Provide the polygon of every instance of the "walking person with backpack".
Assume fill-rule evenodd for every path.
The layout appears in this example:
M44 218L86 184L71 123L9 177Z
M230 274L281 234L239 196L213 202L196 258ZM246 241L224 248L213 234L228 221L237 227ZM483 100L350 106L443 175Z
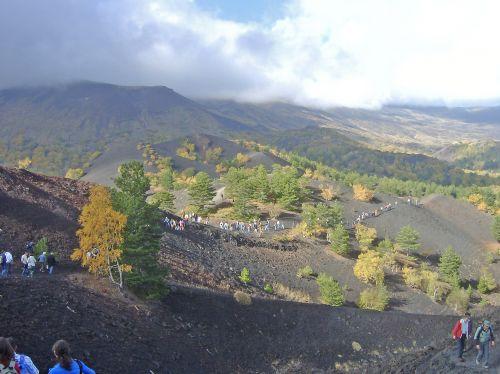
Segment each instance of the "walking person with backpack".
M39 256L38 261L40 264L40 271L43 272L45 271L46 261L46 252L44 252Z
M17 353L18 349L18 345L14 338L10 337L7 339L13 349L15 353L15 360L18 365L20 370L20 374L39 374L39 371L32 361L30 357L26 355Z
M52 350L57 362L58 362L54 367L49 370L49 374L95 374L95 371L86 366L82 361L78 360L72 358L71 354L71 350L69 344L64 340L58 340L53 346Z
M52 274L55 266L56 264L56 260L54 254L51 252L50 251L46 258L47 266L49 275L50 274Z
M0 274L2 277L7 276L7 268L5 252L2 252L2 253L0 257L1 272Z
M18 364L15 360L15 352L13 348L5 337L0 337L0 374L21 374L21 372Z
M463 355L466 346L467 340L471 337L472 331L472 321L470 317L470 313L466 312L463 317L454 325L452 332L452 336L455 341L456 339L456 351L457 357L459 361L464 362Z
M490 346L493 347L495 346L495 340L492 327L490 321L486 320L477 328L474 338L476 343L476 347L479 351L476 359L476 364L479 366L484 359L484 364L483 366L486 370L489 366L489 352Z

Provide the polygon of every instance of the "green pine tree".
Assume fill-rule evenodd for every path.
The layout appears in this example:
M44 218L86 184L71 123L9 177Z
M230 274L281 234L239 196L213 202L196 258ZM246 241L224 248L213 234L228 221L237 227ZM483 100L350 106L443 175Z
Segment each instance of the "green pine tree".
M420 248L420 244L418 242L420 236L418 232L409 225L401 228L396 238L396 242L401 250L406 251L408 255L412 252L416 251Z
M206 211L205 207L212 201L216 194L213 184L212 180L208 174L204 172L200 172L196 174L195 181L188 187L188 191L191 205L193 206L198 213L202 213Z
M444 280L455 286L458 286L460 282L460 277L459 270L462 263L461 257L458 254L450 245L444 251L440 257L439 264L439 269L442 276Z
M339 223L335 228L329 231L329 237L331 249L335 252L341 255L347 255L350 249L349 246L349 234L347 230Z
M152 204L158 206L158 208L162 210L163 211L172 211L174 208L174 195L171 193L167 191L161 191L163 192L158 192L151 196L148 201Z
M123 262L132 266L132 271L124 274L125 284L136 294L145 298L160 298L168 293L164 279L168 273L167 269L159 265L157 259L162 231L161 222L161 214L157 207L146 203L146 194L149 189L149 180L144 174L144 168L141 163L135 161L120 165L118 177L114 180L118 190L112 190L113 208L127 216L127 223L124 234L123 253Z

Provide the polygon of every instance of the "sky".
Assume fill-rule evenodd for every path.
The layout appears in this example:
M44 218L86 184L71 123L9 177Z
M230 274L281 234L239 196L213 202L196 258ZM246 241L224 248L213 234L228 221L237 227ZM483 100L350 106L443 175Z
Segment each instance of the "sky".
M24 85L43 85L79 80L99 81L127 85L165 85L188 97L224 99L258 102L281 100L309 106L322 107L342 106L371 108L400 103L448 105L474 105L480 103L500 103L500 21L500 1L490 0L255 0L0 0L0 88Z

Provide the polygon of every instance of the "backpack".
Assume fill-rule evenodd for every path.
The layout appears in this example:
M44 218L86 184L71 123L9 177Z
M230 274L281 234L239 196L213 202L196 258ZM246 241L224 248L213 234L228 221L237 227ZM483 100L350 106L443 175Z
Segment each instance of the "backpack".
M19 374L21 373L20 368L18 364L13 358L8 365L9 366L2 366L4 365L0 364L0 374Z
M76 360L75 358L75 362L78 364L79 370L79 374L83 374L83 366L81 361L80 360Z

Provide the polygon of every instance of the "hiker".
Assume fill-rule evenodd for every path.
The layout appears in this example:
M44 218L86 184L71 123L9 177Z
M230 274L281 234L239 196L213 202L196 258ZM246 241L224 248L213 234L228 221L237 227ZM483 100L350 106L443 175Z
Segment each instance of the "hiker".
M54 255L51 251L47 256L47 260L46 258L48 273L51 274L52 274L55 266L56 264L56 260Z
M482 324L478 327L474 336L474 339L476 343L476 347L479 351L476 359L476 364L480 365L482 360L484 359L484 364L483 366L486 370L489 366L489 348L495 346L495 340L492 327L490 321L484 320Z
M26 251L30 252L28 253L33 253L34 251L34 242L32 241L28 241L26 244Z
M0 337L0 374L21 374L20 369L18 365L15 360L15 352L7 339L3 337Z
M20 370L20 374L39 374L39 371L32 361L30 357L26 355L17 353L18 349L18 345L14 338L10 337L7 339L14 351L15 361L18 365Z
M466 312L462 318L454 325L452 332L452 337L457 341L456 345L457 357L459 361L464 362L463 355L467 339L471 336L472 330L472 321L470 317L470 313Z
M69 344L64 340L59 340L53 345L52 350L57 362L58 362L53 368L49 369L49 374L95 374L95 371L86 366L82 361L73 359L71 355L71 350Z
M6 268L6 274L7 276L11 274L11 269L13 261L13 257L11 253L12 252L6 251L5 250Z
M23 276L27 276L28 274L28 253L26 250L23 255L21 257L21 261L23 268L21 275Z
M1 277L6 276L6 259L5 252L2 252L1 256L0 257L1 272L0 275L3 276Z
M36 260L33 254L31 254L28 256L27 263L27 276L31 278L33 278L35 270L36 264Z
M45 271L46 262L47 256L46 257L46 252L44 252L39 256L38 261L40 264L40 271L43 272Z

